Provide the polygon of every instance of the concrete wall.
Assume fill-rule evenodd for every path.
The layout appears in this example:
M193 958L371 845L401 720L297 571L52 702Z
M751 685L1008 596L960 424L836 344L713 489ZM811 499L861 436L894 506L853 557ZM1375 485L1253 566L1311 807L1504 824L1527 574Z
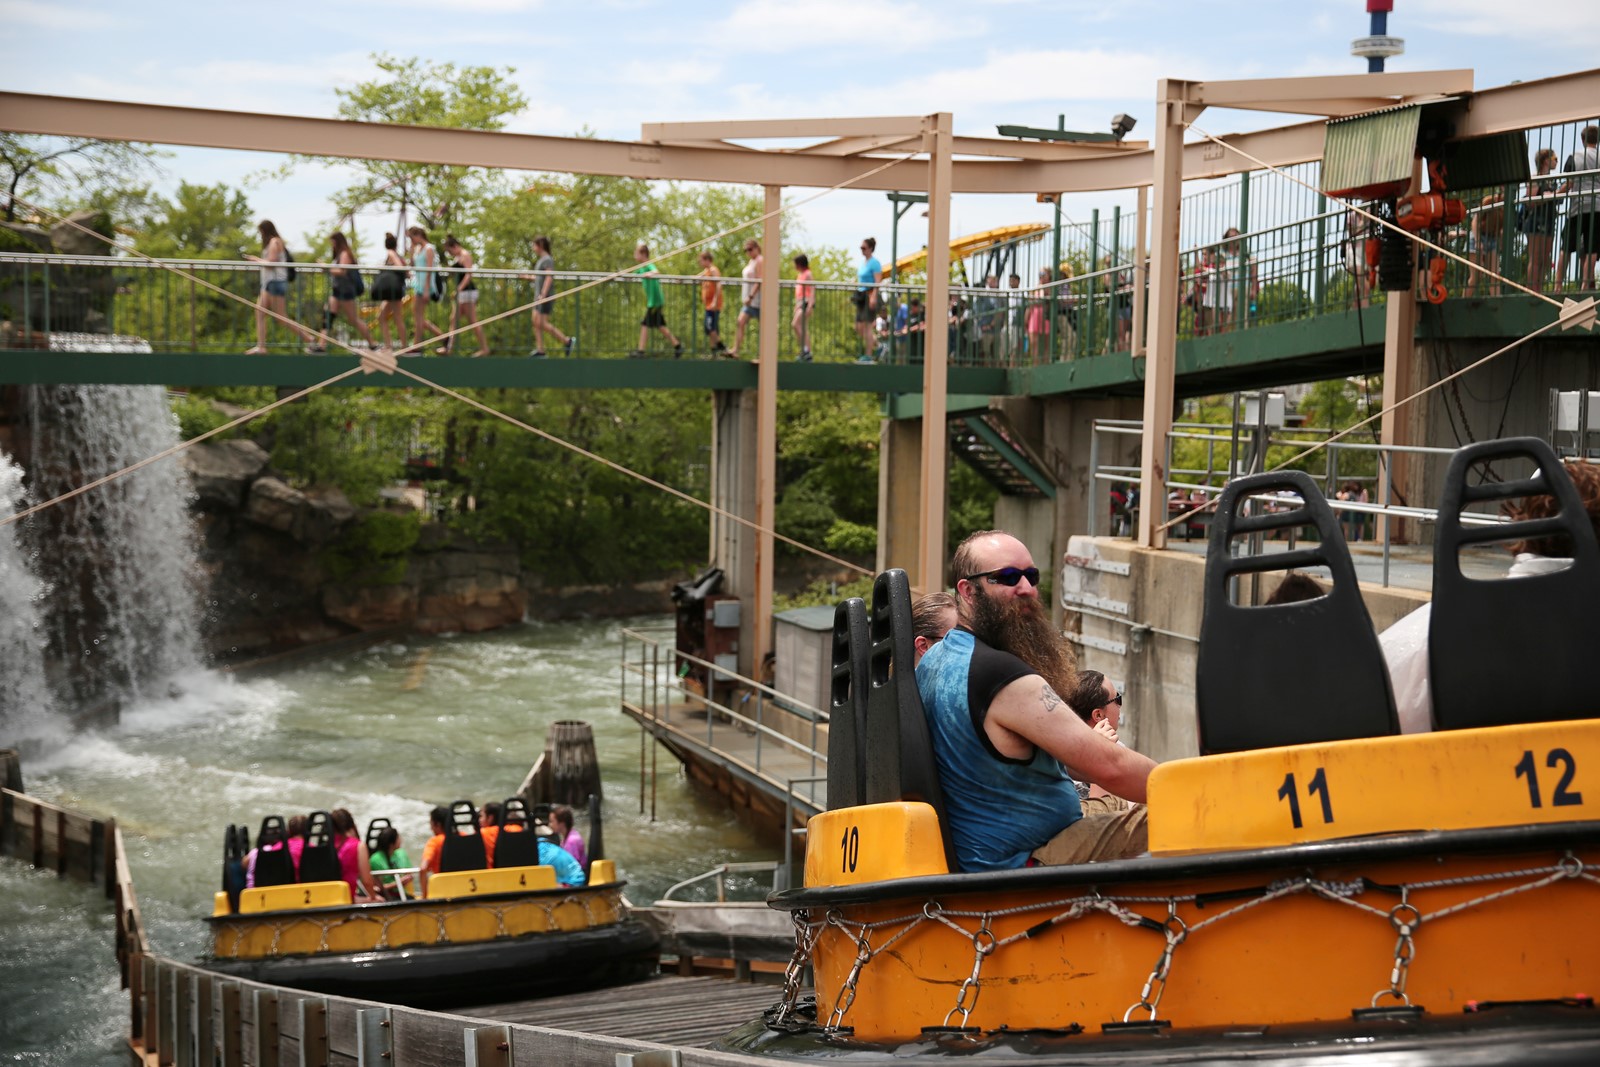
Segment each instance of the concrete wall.
M877 573L896 566L905 569L912 587L921 587L923 583L918 572L918 549L920 521L921 419L883 419L880 428ZM933 584L938 585L943 577L935 576Z
M1126 575L1075 565L1064 565L1062 593L1090 600L1095 615L1083 610L1083 602L1063 604L1063 628L1075 642L1080 668L1099 670L1128 689L1123 711L1124 741L1160 761L1198 755L1194 681L1203 601L1204 557L1197 554L1139 549L1124 539L1071 537L1067 550L1071 556L1128 571ZM1429 600L1426 593L1362 584L1362 594L1378 632ZM1276 577L1264 575L1261 596L1268 596L1276 585Z
M713 504L738 516L755 517L756 480L757 426L755 391L715 391L713 401L711 494ZM710 519L710 561L725 571L724 591L742 598L738 672L748 677L756 677L750 651L753 647L755 532L748 526L713 512Z

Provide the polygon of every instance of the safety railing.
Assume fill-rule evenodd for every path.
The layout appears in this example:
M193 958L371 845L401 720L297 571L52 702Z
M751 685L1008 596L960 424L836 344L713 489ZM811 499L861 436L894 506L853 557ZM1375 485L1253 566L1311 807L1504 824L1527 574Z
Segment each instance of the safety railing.
M1397 463L1409 463L1411 484L1437 483L1458 448L1389 445L1345 439L1329 442L1333 430L1309 428L1274 428L1263 434L1250 425L1176 423L1167 438L1164 468L1168 474L1157 495L1168 521L1177 520L1169 535L1187 540L1207 535L1212 513L1203 509L1234 477L1273 467L1316 443L1323 446L1298 465L1319 482L1329 505L1338 516L1347 542L1377 541L1381 551L1382 585L1389 586L1396 529L1390 520L1428 525L1437 521L1438 509L1412 503L1397 495L1392 474ZM1090 464L1092 469L1087 534L1129 535L1150 493L1145 491L1137 464L1110 462L1104 457L1121 451L1107 439L1142 439L1144 429L1138 420L1095 419L1091 427ZM1465 525L1495 525L1507 520L1484 504L1470 506L1460 517Z
M732 769L739 769L787 809L806 817L825 808L827 713L708 660L677 651L669 632L656 633L625 628L621 632L621 704L649 734L677 736L696 745ZM641 813L646 802L646 753L641 737Z

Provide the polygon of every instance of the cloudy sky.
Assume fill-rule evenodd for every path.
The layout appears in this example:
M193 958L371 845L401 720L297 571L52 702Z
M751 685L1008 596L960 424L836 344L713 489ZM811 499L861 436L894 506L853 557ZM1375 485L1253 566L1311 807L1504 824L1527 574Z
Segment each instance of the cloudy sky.
M334 114L334 90L373 76L372 53L511 68L531 105L511 123L512 130L562 135L587 127L602 137L635 138L643 121L954 112L957 133L991 136L997 123L1049 126L1064 113L1068 129L1101 130L1118 111L1138 118L1135 139L1148 133L1157 77L1208 79L1363 72L1365 62L1349 56L1350 39L1368 32L1364 0L963 0L380 0L374 4L291 1L245 5L196 0L153 0L140 6L106 0L0 0L0 19L8 39L0 89L317 116ZM1389 32L1405 39L1407 51L1389 70L1473 67L1480 88L1593 67L1600 52L1600 0L1545 0L1522 11L1499 0L1397 0ZM289 182L261 182L247 189L253 207L291 235L321 228L332 219L327 195L345 180L337 169L301 168ZM800 209L806 242L852 248L863 233L885 236L890 210L881 193L844 191ZM244 182L274 161L256 154L183 149L166 162L162 181ZM954 233L1048 217L1032 199L964 197L954 206ZM1290 121L1284 116L1210 112L1202 124L1218 133ZM901 247L922 245L926 226L912 212L901 225ZM381 231L389 217L363 219L363 232ZM1066 208L1086 215L1089 200Z

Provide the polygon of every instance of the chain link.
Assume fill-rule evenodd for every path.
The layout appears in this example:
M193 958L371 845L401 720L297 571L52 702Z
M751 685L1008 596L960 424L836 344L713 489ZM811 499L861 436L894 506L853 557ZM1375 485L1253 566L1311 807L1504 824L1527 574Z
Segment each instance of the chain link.
M869 923L848 920L835 908L820 922L811 921L805 911L795 913L796 950L785 973L784 997L778 1018L789 1019L797 1002L802 968L827 926L835 927L856 946L856 956L822 1031L835 1034L848 1029L841 1024L856 1000L861 974L874 958L927 922L944 926L973 944L972 972L960 983L955 1004L943 1019L946 1027L957 1015L965 1028L977 1006L985 960L1012 943L1033 938L1062 923L1102 912L1129 926L1163 933L1165 944L1136 1001L1124 1014L1125 1023L1140 1009L1156 1020L1176 951L1193 933L1284 897L1307 894L1367 913L1388 922L1397 935L1388 987L1373 995L1373 1007L1387 997L1402 1005L1410 1005L1406 987L1416 950L1416 934L1424 924L1499 900L1564 881L1579 880L1600 887L1600 878L1570 851L1551 866L1424 881L1399 886L1400 902L1387 910L1357 899L1366 893L1392 889L1361 877L1328 881L1305 875L1272 882L1255 897L1192 924L1179 915L1180 905L1202 906L1197 894L1162 897L1104 895L1095 887L1082 895L988 911L949 909L930 899L918 911ZM1417 891L1516 880L1525 881L1426 913L1411 901ZM992 931L993 920L1012 916L1047 913L1047 917L1027 928L1000 938ZM1165 903L1167 919L1160 923L1126 905ZM870 940L877 931L893 929L894 933L874 949ZM961 919L977 919L976 930L963 925Z

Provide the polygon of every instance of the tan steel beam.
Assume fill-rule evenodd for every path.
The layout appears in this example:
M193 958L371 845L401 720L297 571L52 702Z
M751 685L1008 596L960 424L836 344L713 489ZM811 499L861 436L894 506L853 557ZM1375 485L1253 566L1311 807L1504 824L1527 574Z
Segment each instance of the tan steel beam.
M1179 234L1184 152L1183 138L1187 122L1192 121L1197 110L1186 103L1191 84L1165 78L1158 83L1155 140L1156 179L1153 190L1153 250L1150 269L1149 343L1146 356L1141 449L1140 507L1136 535L1138 545L1164 549L1167 538L1162 526L1166 519L1166 448L1172 417L1180 280Z
M951 156L953 119L949 112L939 112L926 117L924 144L928 157L928 243L924 380L917 572L913 577L913 586L924 593L945 588L947 395L948 331L942 328L948 304L952 168Z
M763 235L763 268L761 274L761 316L758 321L757 456L756 532L754 611L750 676L761 679L765 654L773 650L773 601L775 557L774 533L776 486L776 406L780 304L779 279L782 188L773 184L765 187Z
M1004 138L984 138L965 136L954 136L952 146L953 154L958 155L1049 161L1114 158L1119 155L1149 150L1149 143L1143 141L1066 143L1033 141Z
M743 149L699 148L471 130L420 127L0 92L0 128L17 132L323 156L643 178L762 184L779 181L792 186L827 187L845 182L883 164L878 160L816 158ZM860 188L890 191L917 188L922 182L921 168L893 168L860 182Z
M1457 128L1458 135L1466 137L1479 136L1545 125L1592 120L1600 106L1600 68L1487 89L1474 94L1466 104L1466 111Z
M683 122L647 123L641 124L641 140L662 141L749 139L780 139L785 138L870 136L892 134L906 136L918 134L922 119L916 116L891 116L885 117L787 119L760 120L756 119Z
M873 136L839 137L788 151L798 154L831 157L856 155L861 153L901 146L921 140L918 134L889 134Z
M1474 72L1470 69L1450 69L1434 71L1397 72L1311 77L1212 81L1193 83L1190 93L1191 103L1205 107L1221 107L1252 110L1281 110L1280 105L1295 102L1305 105L1324 100L1366 100L1371 102L1362 111L1387 106L1407 97L1460 94L1473 91ZM1302 106L1299 113L1314 113Z

